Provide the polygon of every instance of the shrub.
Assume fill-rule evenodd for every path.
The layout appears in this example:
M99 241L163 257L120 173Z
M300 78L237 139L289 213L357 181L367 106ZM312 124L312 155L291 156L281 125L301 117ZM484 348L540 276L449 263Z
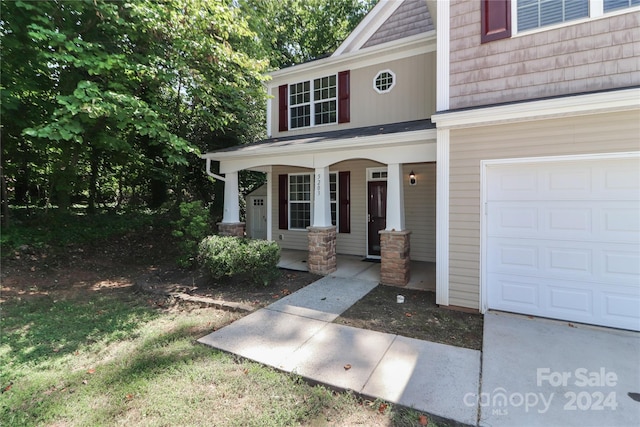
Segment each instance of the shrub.
M182 267L189 267L194 266L198 252L198 244L210 232L209 214L208 209L200 202L196 201L194 202L184 202L179 205L180 218L172 223L173 228L172 235L180 239L178 245L180 249L180 254L176 262Z
M280 248L276 243L262 240L254 240L235 237L221 236L208 236L199 243L198 260L210 273L214 278L219 279L226 276L246 275L255 284L268 285L280 275L277 265L280 257Z

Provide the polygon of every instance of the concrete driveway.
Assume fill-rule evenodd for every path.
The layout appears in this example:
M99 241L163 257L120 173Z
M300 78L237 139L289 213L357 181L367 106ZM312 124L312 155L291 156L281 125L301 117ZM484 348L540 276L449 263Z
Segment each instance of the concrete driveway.
M465 397L465 405L479 404L480 426L640 426L640 334L636 333L502 313L489 312L485 315L480 394L469 393Z

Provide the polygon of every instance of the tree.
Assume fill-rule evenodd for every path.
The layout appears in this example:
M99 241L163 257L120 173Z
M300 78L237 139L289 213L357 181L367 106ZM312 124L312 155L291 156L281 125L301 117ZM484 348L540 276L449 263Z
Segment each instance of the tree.
M239 6L247 18L250 26L260 37L260 52L269 59L271 68L277 69L313 60L333 53L377 2L379 0L238 0Z
M37 169L46 183L48 194L55 196L60 208L69 208L73 194L86 194L91 208L99 197L99 189L107 182L145 183L159 192L153 193L152 204L163 201L167 183L192 161L200 161L196 156L210 135L225 133L253 117L246 105L263 104L262 76L266 63L250 58L243 50L250 47L255 38L245 22L226 1L189 0L118 2L85 0L81 1L2 2L3 17L0 22L3 39L2 77L3 159L15 181L21 166L15 163L23 149L26 158L42 152L37 165L27 164L26 170ZM27 66L19 64L24 60L22 52L27 52Z

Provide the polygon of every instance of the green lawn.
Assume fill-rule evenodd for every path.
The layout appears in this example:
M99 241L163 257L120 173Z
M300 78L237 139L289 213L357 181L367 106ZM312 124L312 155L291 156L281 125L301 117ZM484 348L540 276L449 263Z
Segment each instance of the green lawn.
M126 290L109 296L92 294L77 300L56 300L49 294L8 301L2 304L0 352L0 426L111 426L115 425L184 426L388 425L420 425L418 413L389 405L361 400L348 393L335 393L319 386L311 386L299 378L196 344L196 339L236 319L241 315L218 310L184 306L167 309L152 308L143 297Z

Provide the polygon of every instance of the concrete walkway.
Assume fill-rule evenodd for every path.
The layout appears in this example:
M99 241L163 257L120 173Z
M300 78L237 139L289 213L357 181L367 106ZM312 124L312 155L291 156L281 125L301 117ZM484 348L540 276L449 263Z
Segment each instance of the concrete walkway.
M476 425L478 405L465 406L462 402L467 393L478 393L481 352L331 323L336 317L377 286L377 282L328 276L199 340L201 343L334 387L351 390L369 397L376 398L470 425Z
M377 285L376 281L328 276L203 338L198 342L331 386L401 405L467 425L496 426L640 426L640 334L529 317L490 312L485 315L482 352L330 323Z

